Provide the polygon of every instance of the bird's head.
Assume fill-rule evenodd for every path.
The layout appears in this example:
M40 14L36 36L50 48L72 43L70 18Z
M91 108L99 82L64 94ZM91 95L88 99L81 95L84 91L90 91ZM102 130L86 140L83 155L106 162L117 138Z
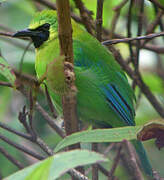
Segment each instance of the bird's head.
M35 15L28 28L21 31L16 32L13 36L16 37L30 37L32 40L34 44L35 48L39 48L42 44L51 40L57 38L58 29L57 16L56 12L52 10L45 10L43 11L35 14Z

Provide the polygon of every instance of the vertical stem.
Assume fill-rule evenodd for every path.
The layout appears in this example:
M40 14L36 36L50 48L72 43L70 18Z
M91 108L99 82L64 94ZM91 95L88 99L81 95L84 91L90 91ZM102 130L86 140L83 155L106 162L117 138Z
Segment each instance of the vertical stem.
M73 67L70 71L70 67L73 63L73 55L72 36L72 29L70 11L69 0L58 0L56 1L57 5L58 23L59 40L60 44L60 54L65 56L65 63L68 62L67 64L66 68L65 66L64 69L64 74L67 70L67 74L72 73L71 70L73 71ZM78 124L76 112L76 89L74 83L74 78L72 81L66 82L69 87L69 90L67 94L65 96L64 94L62 100L63 108L64 122L66 133L66 135L72 134L74 132L78 131ZM70 66L69 67L68 64L69 62Z
M131 23L132 19L131 21L132 13L132 9L134 1L132 0L130 0L130 5L129 6L128 13L127 28L127 32L128 38L132 36L131 31ZM132 63L134 63L134 54L131 42L129 42L129 47L130 55Z
M94 164L93 166L92 164L92 180L98 180L98 164ZM96 152L98 152L98 143L92 143L92 150Z
M96 21L96 38L101 42L102 28L102 20L103 8L103 4L104 0L97 0L97 6Z
M138 16L138 29L137 36L141 36L143 23L143 19L144 7L144 0L140 0L139 2L140 8ZM134 64L135 68L135 72L138 72L139 61L139 57L141 45L141 42L139 41L137 41L137 54Z
M128 152L129 158L129 166L131 169L131 170L133 173L134 180L144 180L144 178L140 170L136 161L135 154L133 151L133 148L129 141L125 140L124 141L124 146L126 149L127 154Z
M79 9L81 18L83 23L85 26L85 27L89 33L93 35L93 32L91 22L91 18L86 10L86 9L82 1L80 0L74 0L76 7Z
M59 40L60 46L60 55L64 55L65 59L64 66L64 72L66 80L66 82L65 82L69 88L68 92L64 95L63 94L62 101L63 109L64 123L66 134L67 135L69 135L73 133L78 131L78 123L76 107L77 102L76 101L76 93L75 80L75 76L73 66L74 61L73 59L72 30L71 20L70 9L69 0L58 0L56 1L57 5L58 25ZM80 144L77 144L70 146L69 149L75 149L80 148ZM79 168L80 171L83 172L83 168Z

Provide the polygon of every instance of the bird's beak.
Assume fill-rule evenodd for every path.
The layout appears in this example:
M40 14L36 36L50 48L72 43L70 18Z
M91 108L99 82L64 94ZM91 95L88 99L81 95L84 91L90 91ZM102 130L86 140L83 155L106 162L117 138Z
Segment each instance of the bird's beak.
M13 37L30 37L35 36L39 33L36 31L28 29L24 29L24 30L19 31L14 34L13 33Z

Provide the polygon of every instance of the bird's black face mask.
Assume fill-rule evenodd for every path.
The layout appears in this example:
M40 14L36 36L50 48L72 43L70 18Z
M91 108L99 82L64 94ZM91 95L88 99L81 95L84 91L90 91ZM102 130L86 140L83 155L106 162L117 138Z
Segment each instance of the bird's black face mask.
M14 37L30 37L32 40L34 44L35 48L39 48L43 43L44 41L48 40L49 36L50 31L49 33L50 24L46 23L42 25L35 29L25 29L21 31L16 32L13 36Z

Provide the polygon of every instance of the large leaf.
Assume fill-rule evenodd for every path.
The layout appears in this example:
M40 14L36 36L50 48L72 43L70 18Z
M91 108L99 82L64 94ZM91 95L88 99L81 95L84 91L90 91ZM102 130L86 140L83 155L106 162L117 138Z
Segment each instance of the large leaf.
M20 171L19 171L12 175L4 179L7 180L14 180L12 179L19 180L52 180L56 179L69 170L76 167L80 165L84 165L89 164L100 162L107 161L107 160L103 155L93 152L86 150L75 150L67 152L59 153L42 161L35 164Z
M16 77L13 70L7 62L1 57L0 58L0 74L3 75L14 87L14 85L16 78Z
M108 129L99 129L86 131L75 133L69 136L68 136L61 141L56 147L54 151L56 152L63 148L76 143L81 142L85 142L89 143L94 142L120 142L125 139L129 140L136 139L137 137L136 135L139 130L142 127L138 126L129 126L127 127L116 128Z

